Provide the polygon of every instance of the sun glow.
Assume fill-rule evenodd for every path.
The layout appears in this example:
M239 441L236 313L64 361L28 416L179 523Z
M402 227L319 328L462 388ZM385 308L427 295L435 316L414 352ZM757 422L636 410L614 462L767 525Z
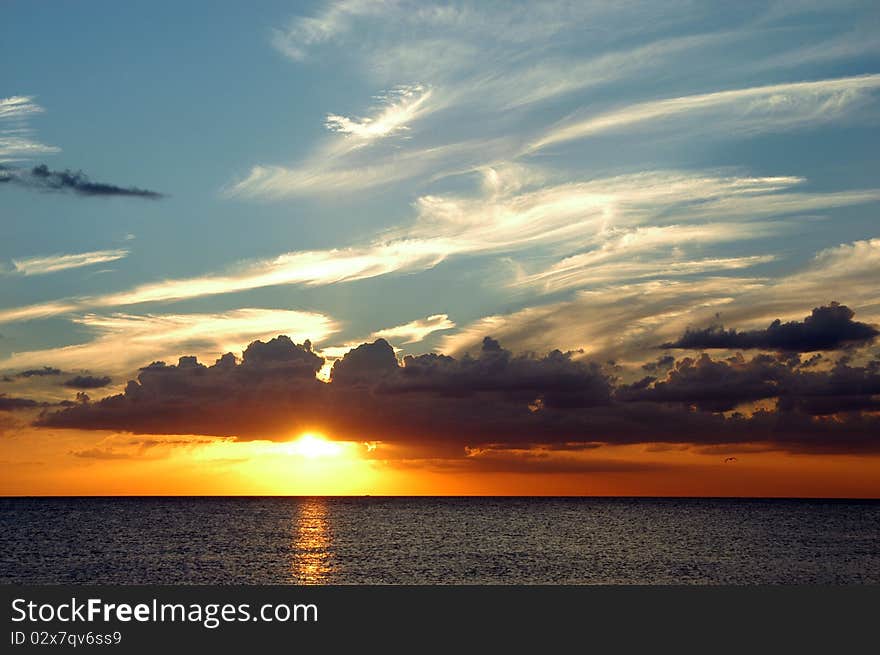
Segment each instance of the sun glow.
M290 444L288 451L291 454L303 456L310 459L339 456L343 452L343 448L342 444L336 443L327 439L321 435L316 433L304 433L297 439Z

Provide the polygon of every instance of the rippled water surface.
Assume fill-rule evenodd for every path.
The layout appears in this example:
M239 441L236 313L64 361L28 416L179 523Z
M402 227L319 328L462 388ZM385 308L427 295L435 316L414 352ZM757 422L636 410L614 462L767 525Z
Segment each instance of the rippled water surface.
M791 500L529 498L128 498L0 499L0 583L226 583L443 583L514 584L518 583L629 584L880 583L880 502Z

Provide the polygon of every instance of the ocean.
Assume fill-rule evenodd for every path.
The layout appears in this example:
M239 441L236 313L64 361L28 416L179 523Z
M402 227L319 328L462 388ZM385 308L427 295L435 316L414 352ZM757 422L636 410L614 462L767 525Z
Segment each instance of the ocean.
M251 498L165 497L161 498L0 498L0 583L205 584L843 584L880 583L880 501L739 499L398 497L255 497Z

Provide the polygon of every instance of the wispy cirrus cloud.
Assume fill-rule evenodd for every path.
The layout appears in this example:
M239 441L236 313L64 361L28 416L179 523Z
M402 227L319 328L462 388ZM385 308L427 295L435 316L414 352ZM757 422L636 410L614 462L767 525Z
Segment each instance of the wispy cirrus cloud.
M741 131L752 132L774 129L789 129L811 123L821 123L839 116L880 86L880 75L876 74L805 82L778 84L714 92L639 103L583 119L569 121L552 128L528 147L527 152L533 152L554 144L580 139L602 133L626 129L702 112L727 111L727 115L721 118L724 127L735 127ZM724 133L717 119L712 122L712 129ZM690 122L687 131L692 132L695 126Z
M130 254L128 249L111 249L80 253L66 254L58 254L12 259L13 271L26 276L45 274L120 260Z
M59 148L41 143L34 139L33 132L27 121L31 116L44 112L43 108L35 102L33 96L13 96L0 99L0 183L11 179L4 174L4 170L10 170L2 166L2 162L11 162L36 156L58 152Z
M720 214L746 222L737 229L729 219L724 227L703 227L703 241L743 240L781 227L775 221L758 228L751 222L755 205L777 206L772 215L880 200L880 191L872 190L845 195L816 193L799 195L797 204L784 202L792 195L790 189L804 180L788 177L739 177L664 171L597 179L582 183L554 183L551 175L532 168L509 167L483 171L483 189L472 195L422 196L416 203L416 221L410 225L386 231L375 241L343 248L286 253L270 259L247 262L228 272L142 284L124 291L95 296L66 299L0 311L0 323L79 311L154 302L167 302L287 284L315 286L355 281L394 273L429 269L450 257L510 253L529 249L535 254L570 256L620 238L632 245L641 240L647 248L654 233L654 248L660 245L658 234L650 231L632 232L628 238L609 228L631 228L651 222L669 224L668 214L674 210L676 220L706 220L711 203L721 203ZM718 267L731 268L732 261ZM676 259L683 265L687 258Z
M730 134L808 127L852 116L870 99L876 75L789 83L770 75L770 85L735 87L754 78L756 71L784 71L802 55L818 62L869 54L878 46L867 30L857 30L848 42L835 36L828 49L796 47L781 37L804 28L779 23L811 10L802 7L776 15L773 10L732 16L730 25L705 25L694 15L697 32L682 31L679 11L692 10L685 2L623 4L548 2L540 6L461 2L454 5L400 1L374 2L327 2L306 16L294 17L285 28L273 32L272 44L298 63L315 53L339 58L379 88L392 88L410 79L431 90L408 102L394 102L386 112L360 119L334 112L328 115L328 128L372 142L397 132L398 121L411 119L409 111L416 113L424 128L398 147L352 154L353 143L332 142L295 164L262 163L251 167L247 175L226 187L228 195L274 199L303 195L351 193L416 179L426 183L465 171L529 156L546 146L607 131L669 123L684 114L711 117L698 129L689 123L686 136L702 131L729 139ZM532 111L538 103L569 101L584 107L573 114L582 117L587 108L607 106L607 99L585 91L629 81L631 87L650 86L659 71L682 96L640 103L636 93L631 104L583 118L564 118L572 109L552 108L539 117ZM732 46L759 52L739 67L729 67L728 55ZM767 42L780 43L765 53Z
M313 16L296 17L290 21L286 28L272 30L271 42L279 51L294 60L306 59L309 47L326 42L347 29L353 19L368 15L377 14L396 3L377 0L346 0L341 2L328 3L323 9Z
M343 142L314 155L298 166L262 165L253 166L245 177L224 188L224 195L253 198L280 199L302 195L330 193L334 191L348 193L430 175L437 171L444 171L444 175L454 171L470 171L485 163L486 159L494 160L493 152L499 157L512 149L507 139L472 140L400 151L392 148L389 152L377 157L371 148L350 147Z
M640 364L655 357L659 345L677 339L690 328L701 328L717 325L720 316L726 323L748 328L765 328L771 320L802 320L805 306L815 306L817 299L829 304L843 294L847 305L857 309L859 316L868 323L880 323L880 294L877 290L876 280L880 266L880 239L867 239L822 250L805 266L787 274L761 277L728 277L723 275L677 280L658 271L659 279L618 284L610 283L579 291L570 299L531 306L513 313L486 316L442 338L440 348L445 352L459 353L477 348L485 335L491 334L516 345L519 350L540 350L543 344L550 342L600 358L623 358Z
M34 98L30 96L13 96L5 98L0 98L0 119L6 119L21 118L43 112L43 108L34 102Z
M330 131L345 134L362 141L367 141L409 129L409 124L418 117L421 108L425 106L431 95L431 90L421 85L411 85L396 88L379 98L382 102L382 108L376 115L365 117L352 117L330 114L326 118L325 125Z
M216 358L227 352L240 353L243 344L259 339L267 339L281 333L289 335L299 341L311 340L320 343L339 329L339 324L329 316L315 312L274 309L243 308L222 313L145 314L141 315L116 313L107 315L90 314L73 317L73 321L93 334L94 338L86 343L55 348L18 352L0 361L0 370L49 365L67 370L86 369L99 370L102 374L127 375L135 368L160 358L176 358L182 350L191 351L207 359Z
M447 314L437 314L396 326L382 329L374 332L370 338L374 340L380 338L392 341L402 340L402 344L413 344L421 341L434 332L447 330L455 328L456 324L450 320Z

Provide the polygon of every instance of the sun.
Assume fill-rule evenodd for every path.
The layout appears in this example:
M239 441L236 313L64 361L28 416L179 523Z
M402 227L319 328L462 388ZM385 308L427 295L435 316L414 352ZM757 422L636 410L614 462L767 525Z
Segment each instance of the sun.
M303 434L291 443L289 450L290 454L300 455L310 459L326 457L334 457L340 455L343 450L342 445L329 440L319 434L310 432Z

